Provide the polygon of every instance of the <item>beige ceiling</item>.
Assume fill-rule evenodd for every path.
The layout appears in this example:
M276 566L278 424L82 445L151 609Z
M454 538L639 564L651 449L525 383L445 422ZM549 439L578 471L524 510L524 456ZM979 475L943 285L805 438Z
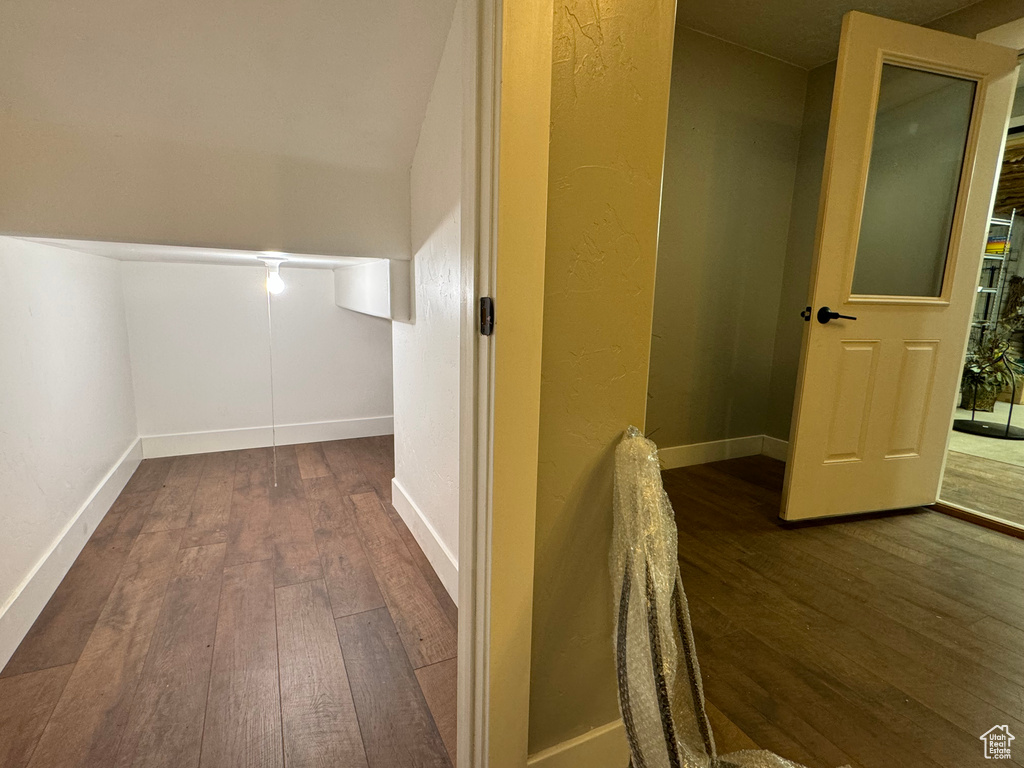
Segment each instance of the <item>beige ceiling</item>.
M679 24L808 69L834 60L837 56L842 17L848 10L857 10L915 24L925 24L974 3L963 0L874 0L858 3L847 0L680 0L677 12Z
M2 0L0 8L0 108L41 123L62 125L76 131L184 142L250 154L284 156L335 167L408 170L452 16L454 0L62 0Z

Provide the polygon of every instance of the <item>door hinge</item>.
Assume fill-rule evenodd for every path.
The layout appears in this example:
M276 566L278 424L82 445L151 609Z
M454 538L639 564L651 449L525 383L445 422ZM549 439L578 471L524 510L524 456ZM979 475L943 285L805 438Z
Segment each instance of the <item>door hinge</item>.
M494 333L495 319L495 306L494 299L488 296L480 297L480 333L485 336L490 336Z

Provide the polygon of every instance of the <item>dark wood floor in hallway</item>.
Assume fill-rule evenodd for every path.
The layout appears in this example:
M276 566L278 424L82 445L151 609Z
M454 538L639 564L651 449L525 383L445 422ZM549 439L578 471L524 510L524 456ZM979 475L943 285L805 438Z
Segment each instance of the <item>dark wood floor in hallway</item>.
M303 766L448 768L454 764L455 743L457 614L455 607L404 523L389 503L394 444L389 436L279 448L276 488L269 448L143 461L0 676L0 768L130 767L217 768L296 768Z
M996 725L1005 725L1024 744L1024 574L1024 542L926 509L896 515L784 529L777 521L783 464L761 456L663 472L665 485L677 514L681 573L691 606L698 653L708 700L756 744L812 768L960 768L987 765L980 736ZM1024 765L1024 749L1013 749L1012 765Z

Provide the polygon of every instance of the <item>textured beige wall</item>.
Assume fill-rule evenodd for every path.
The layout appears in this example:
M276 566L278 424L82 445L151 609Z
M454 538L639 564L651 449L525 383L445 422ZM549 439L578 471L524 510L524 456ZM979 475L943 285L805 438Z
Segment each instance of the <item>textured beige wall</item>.
M805 70L681 27L676 34L665 163L646 430L661 448L763 433L775 335L797 165L807 74Z
M662 170L674 26L675 0L571 0L555 7L551 110L551 130L544 310L530 713L530 750L531 754L618 718L611 639L612 625L608 555L611 527L612 449L624 428L644 418Z

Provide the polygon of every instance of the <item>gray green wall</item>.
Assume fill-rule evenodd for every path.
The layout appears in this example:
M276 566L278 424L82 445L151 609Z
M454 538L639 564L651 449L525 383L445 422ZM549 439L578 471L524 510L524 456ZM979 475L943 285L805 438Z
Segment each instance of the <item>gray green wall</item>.
M790 230L790 210L797 178L807 71L682 27L676 32L663 187L646 430L661 448L765 433L766 407L772 370L776 328Z

